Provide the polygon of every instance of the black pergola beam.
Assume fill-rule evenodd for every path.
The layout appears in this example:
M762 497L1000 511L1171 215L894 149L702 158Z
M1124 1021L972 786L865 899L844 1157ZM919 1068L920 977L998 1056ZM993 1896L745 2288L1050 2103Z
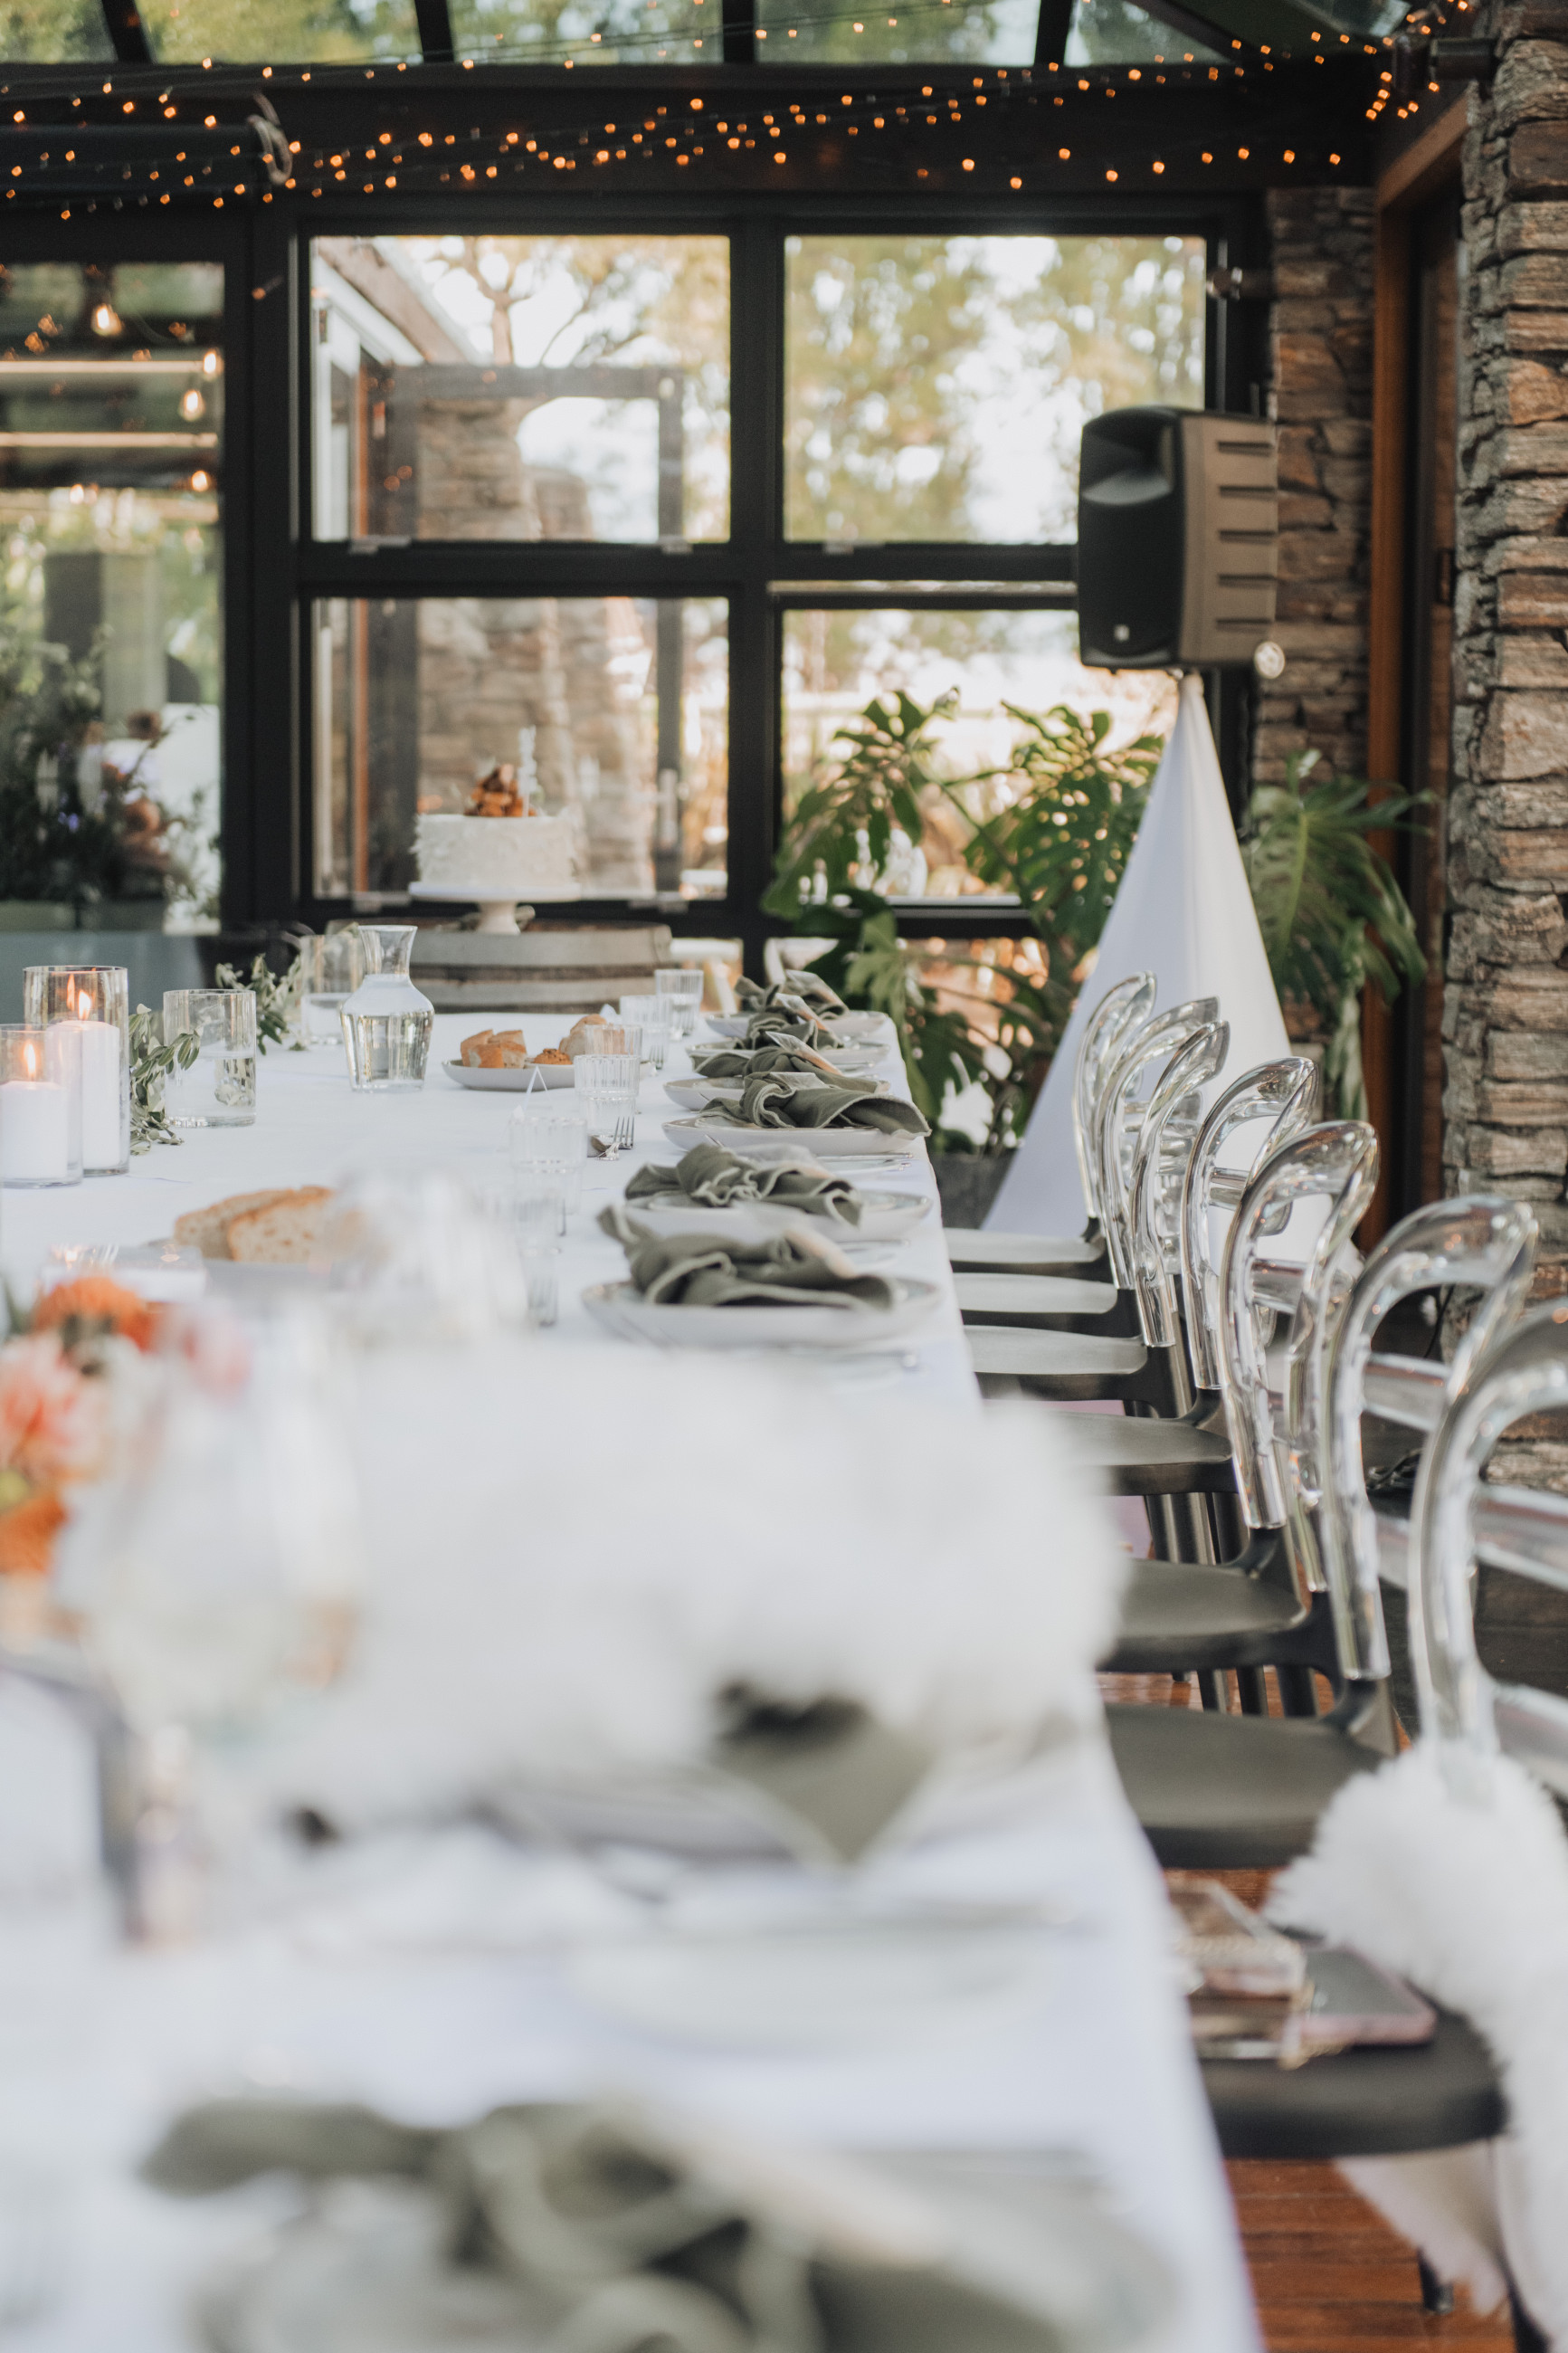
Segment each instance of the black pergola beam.
M132 64L146 64L153 61L145 32L135 0L101 0L103 16L117 61Z
M1038 69L1061 64L1071 28L1076 0L1040 0L1034 62Z
M424 61L427 64L449 64L455 60L455 44L447 0L415 0L416 24Z

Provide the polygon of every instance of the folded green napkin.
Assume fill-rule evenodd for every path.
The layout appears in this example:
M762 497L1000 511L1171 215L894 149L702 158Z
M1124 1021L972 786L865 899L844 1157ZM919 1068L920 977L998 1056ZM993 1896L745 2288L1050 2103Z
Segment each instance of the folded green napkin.
M772 1076L754 1079L745 1086L738 1111L714 1104L700 1114L706 1124L747 1128L871 1128L886 1134L930 1134L929 1124L913 1105L895 1097L879 1095L871 1087L826 1083L809 1089L793 1087L785 1078Z
M806 968L790 974L784 981L764 987L742 977L736 986L737 1002L743 1010L772 1007L795 997L828 1012L842 1013L849 1008L821 976Z
M650 1303L701 1306L819 1304L852 1311L889 1309L898 1296L893 1285L879 1276L858 1271L828 1240L803 1228L784 1229L761 1242L742 1244L717 1233L658 1238L617 1203L600 1212L599 1226L626 1248L632 1282Z
M468 2126L424 2134L376 2116L293 2098L205 2102L178 2116L142 2166L144 2179L168 2194L202 2197L278 2169L309 2181L354 2179L353 2200L316 2200L219 2270L198 2294L195 2316L206 2345L376 2345L389 2339L447 2353L482 2344L584 2353L1063 2353L1064 2347L1140 2342L1173 2291L1134 2242L1085 2265L1082 2210L1055 2184L1021 2193L1016 2170L916 2156L826 2159L758 2141L731 2126L635 2108L537 2102L500 2107Z
M624 1198L665 1206L696 1204L717 1208L733 1204L767 1202L854 1227L859 1224L864 1205L849 1180L801 1166L749 1161L717 1145L697 1145L674 1166L645 1163L626 1184Z
M775 1045L780 1038L795 1039L821 1050L838 1042L831 1028L818 1013L798 1000L752 1012L744 1037L738 1042L744 1050L755 1051Z
M769 1039L753 1046L742 1042L693 1055L693 1064L700 1077L716 1080L795 1073L820 1078L828 1076L795 1048ZM811 1042L802 1037L798 1043L805 1047Z

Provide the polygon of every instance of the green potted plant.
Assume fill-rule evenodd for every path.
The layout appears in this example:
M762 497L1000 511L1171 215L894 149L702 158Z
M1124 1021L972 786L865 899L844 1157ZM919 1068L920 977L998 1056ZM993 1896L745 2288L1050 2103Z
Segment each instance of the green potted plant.
M1366 1119L1369 1111L1361 1055L1361 1006L1364 987L1373 981L1390 1002L1405 984L1420 982L1427 969L1410 909L1388 862L1368 837L1384 830L1406 830L1409 813L1430 797L1385 788L1376 802L1365 780L1337 776L1303 789L1321 755L1306 749L1288 758L1284 785L1258 786L1250 797L1241 831L1243 857L1273 978L1293 1028L1310 1027L1321 1035L1326 1105L1342 1119Z

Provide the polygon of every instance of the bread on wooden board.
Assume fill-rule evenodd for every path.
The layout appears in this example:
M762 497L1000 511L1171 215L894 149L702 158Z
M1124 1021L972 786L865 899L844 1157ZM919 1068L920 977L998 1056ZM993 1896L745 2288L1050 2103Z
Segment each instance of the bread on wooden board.
M231 1219L227 1237L230 1255L235 1261L275 1265L306 1265L318 1254L334 1196L328 1187L302 1187L279 1195L273 1200Z
M288 1188L271 1188L227 1198L205 1208L182 1214L174 1222L172 1238L179 1244L196 1248L205 1259L226 1260L231 1256L227 1239L229 1224L238 1217L289 1198Z

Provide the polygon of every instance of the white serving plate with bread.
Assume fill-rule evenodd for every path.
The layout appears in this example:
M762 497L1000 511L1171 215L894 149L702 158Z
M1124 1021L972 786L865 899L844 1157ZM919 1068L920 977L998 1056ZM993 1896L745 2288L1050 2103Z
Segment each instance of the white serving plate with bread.
M174 1241L197 1250L204 1260L273 1267L307 1267L321 1258L324 1237L337 1198L331 1188L316 1186L269 1189L229 1197L178 1217L174 1226Z
M570 1089L574 1083L573 1064L531 1062L511 1067L488 1068L463 1064L459 1061L445 1060L440 1066L450 1081L461 1087L476 1091L526 1092L530 1089Z

